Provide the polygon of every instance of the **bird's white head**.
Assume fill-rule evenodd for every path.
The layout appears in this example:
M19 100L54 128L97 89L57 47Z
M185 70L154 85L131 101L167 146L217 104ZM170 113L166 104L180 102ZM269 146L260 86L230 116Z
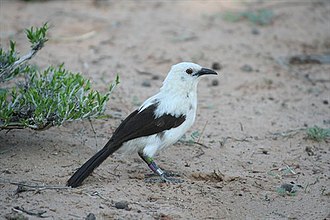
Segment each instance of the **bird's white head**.
M182 62L172 66L171 69L163 83L163 89L169 89L173 88L178 89L178 86L179 87L184 90L186 89L191 90L197 87L197 84L200 78L200 76L204 75L211 74L217 75L217 73L211 69L205 68L197 64L189 62Z
M189 113L191 116L190 121L190 125L193 123L197 106L197 86L200 76L210 74L218 75L215 71L203 67L197 64L189 62L183 62L172 66L165 80L164 81L159 93L151 97L142 104L139 110L140 111L153 104L158 103L157 111L155 112L156 116L160 116L164 114L170 114L176 116L185 115Z

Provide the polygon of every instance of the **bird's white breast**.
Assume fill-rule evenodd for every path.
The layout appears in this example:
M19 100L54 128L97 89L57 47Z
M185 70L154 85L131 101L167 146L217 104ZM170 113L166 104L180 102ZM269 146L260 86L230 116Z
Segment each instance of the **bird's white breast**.
M185 115L185 120L180 126L165 131L160 134L156 134L144 137L137 138L124 143L122 147L117 151L120 153L132 153L143 149L144 153L152 157L159 150L167 147L173 144L179 140L188 130L193 124L195 120L197 105L197 100L196 93L191 92L191 94L187 94L183 97L173 96L167 99L165 97L157 96L151 98L145 102L141 109L145 108L144 105L147 106L154 102L154 99L158 99L159 103L155 113L156 117L159 117L164 114L170 114L176 116Z

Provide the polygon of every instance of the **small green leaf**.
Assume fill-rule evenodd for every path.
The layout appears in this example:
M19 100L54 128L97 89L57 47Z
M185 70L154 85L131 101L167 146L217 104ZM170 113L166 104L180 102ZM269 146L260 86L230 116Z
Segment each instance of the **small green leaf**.
M330 128L328 129L321 128L317 126L315 126L307 129L307 134L308 138L316 141L319 142L326 139L330 138Z

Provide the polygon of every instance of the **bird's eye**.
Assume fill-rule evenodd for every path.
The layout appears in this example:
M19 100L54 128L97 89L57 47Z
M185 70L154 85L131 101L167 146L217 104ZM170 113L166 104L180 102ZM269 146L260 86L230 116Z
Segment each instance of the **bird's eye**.
M190 68L186 70L186 73L190 75L193 73L193 70Z

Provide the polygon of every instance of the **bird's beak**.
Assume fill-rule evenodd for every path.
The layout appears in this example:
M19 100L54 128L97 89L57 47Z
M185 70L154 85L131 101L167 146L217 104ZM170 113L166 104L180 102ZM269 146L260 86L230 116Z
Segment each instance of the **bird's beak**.
M203 68L196 73L194 75L199 77L200 76L209 74L218 75L216 74L218 73L213 70L207 68Z

